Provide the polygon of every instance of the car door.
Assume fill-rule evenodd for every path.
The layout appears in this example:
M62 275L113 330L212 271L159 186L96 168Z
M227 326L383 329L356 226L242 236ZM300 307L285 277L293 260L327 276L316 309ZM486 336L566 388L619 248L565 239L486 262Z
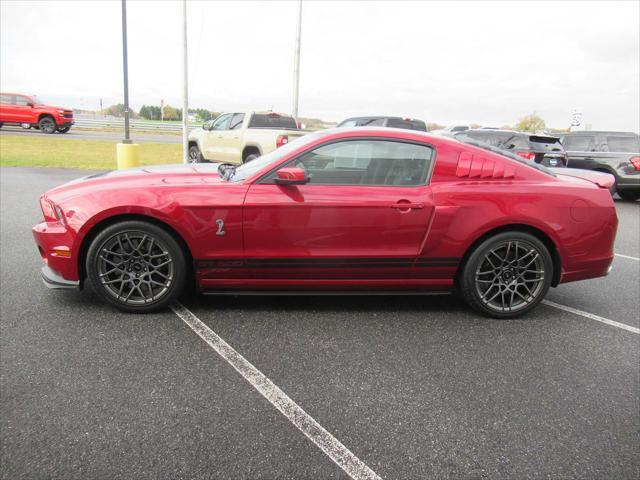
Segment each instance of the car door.
M596 135L584 134L575 134L577 135L567 134L564 138L562 143L568 157L567 167L574 168L593 169L598 167L599 163L597 159L598 155L596 147Z
M221 140L222 138L222 132L225 132L228 128L233 114L229 113L230 114L224 114L215 119L209 131L203 133L202 149L204 156L207 160L218 161L222 161L223 153L223 149Z
M23 123L34 123L33 114L33 102L30 98L20 95L15 95L15 103L14 110L15 114L16 122Z
M224 162L237 163L241 162L242 158L241 153L242 138L241 135L245 114L243 113L234 113L231 117L228 128L227 130L220 130L218 133L218 141L220 152L220 160Z
M0 122L5 122L9 123L18 122L16 114L15 101L15 95L5 94L0 94Z
M434 206L428 180L435 156L434 148L426 145L387 139L346 139L314 148L291 160L288 165L305 169L309 182L302 185L280 185L275 182L276 173L272 172L249 187L243 210L245 257L256 279L280 279L298 285L307 282L327 282L331 284L347 279L360 279L374 282L406 279L424 241Z

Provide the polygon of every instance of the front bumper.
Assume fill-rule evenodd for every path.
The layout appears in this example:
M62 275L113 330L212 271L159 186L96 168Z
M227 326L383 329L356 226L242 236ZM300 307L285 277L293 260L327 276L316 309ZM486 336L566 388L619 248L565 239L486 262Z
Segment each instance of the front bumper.
M42 278L45 285L46 286L51 289L72 289L79 288L80 284L80 281L67 280L65 279L51 268L46 265L42 267L41 272Z
M42 272L43 278L46 284L50 283L58 286L51 288L72 288L80 285L79 278L77 253L73 249L75 235L68 230L61 222L42 222L33 227L32 232L41 257L45 267Z

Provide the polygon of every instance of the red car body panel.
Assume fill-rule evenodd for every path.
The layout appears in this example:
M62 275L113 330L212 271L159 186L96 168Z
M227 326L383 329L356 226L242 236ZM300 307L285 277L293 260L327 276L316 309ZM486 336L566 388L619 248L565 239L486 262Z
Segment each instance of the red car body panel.
M70 126L74 124L73 111L69 108L39 104L35 99L30 96L16 93L1 93L2 96L13 96L20 97L33 105L33 107L25 105L0 103L0 123L13 123L17 124L26 123L36 125L43 115L47 115L53 117L57 127Z
M52 202L63 211L63 221L52 218L34 227L34 235L45 262L66 280L82 280L82 263L87 244L98 225L124 215L144 216L166 224L185 242L194 262L197 282L202 290L419 290L439 291L451 289L457 271L473 244L495 229L516 227L535 231L546 239L560 268L555 283L605 276L612 262L617 216L607 185L609 178L587 172L553 176L506 157L450 139L407 130L359 129L330 131L282 157L280 161L239 183L228 182L219 177L216 165L183 165L145 168L101 174L56 188L43 195L43 202ZM279 185L259 183L260 178L292 158L319 145L341 139L374 137L419 142L432 146L436 152L430 179L425 186L304 185ZM224 219L224 235L219 235L218 219Z

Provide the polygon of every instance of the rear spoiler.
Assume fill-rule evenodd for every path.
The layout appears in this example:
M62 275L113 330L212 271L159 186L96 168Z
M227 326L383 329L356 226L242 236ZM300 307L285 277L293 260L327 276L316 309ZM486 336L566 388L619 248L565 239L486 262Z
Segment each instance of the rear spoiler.
M552 172L559 176L567 176L585 180L595 184L601 188L609 189L615 184L615 177L611 174L597 171L567 168L549 168Z

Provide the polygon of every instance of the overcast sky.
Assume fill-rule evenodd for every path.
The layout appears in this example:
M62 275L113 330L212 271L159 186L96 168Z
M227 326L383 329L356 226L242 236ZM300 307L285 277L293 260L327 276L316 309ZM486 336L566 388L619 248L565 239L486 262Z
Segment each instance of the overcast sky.
M304 1L303 8L300 115L335 121L354 115L379 114L408 116L445 124L471 122L492 126L513 125L521 116L536 111L553 127L568 127L572 109L582 109L585 121L595 129L640 130L640 2L460 2L367 2ZM75 108L98 109L101 96L106 105L122 101L121 1L1 1L1 49L0 82L3 90L42 95ZM217 110L269 109L290 112L297 2L188 1L190 105ZM181 1L128 1L130 100L136 110L143 104L159 104L160 99L180 107L182 87L181 32Z

